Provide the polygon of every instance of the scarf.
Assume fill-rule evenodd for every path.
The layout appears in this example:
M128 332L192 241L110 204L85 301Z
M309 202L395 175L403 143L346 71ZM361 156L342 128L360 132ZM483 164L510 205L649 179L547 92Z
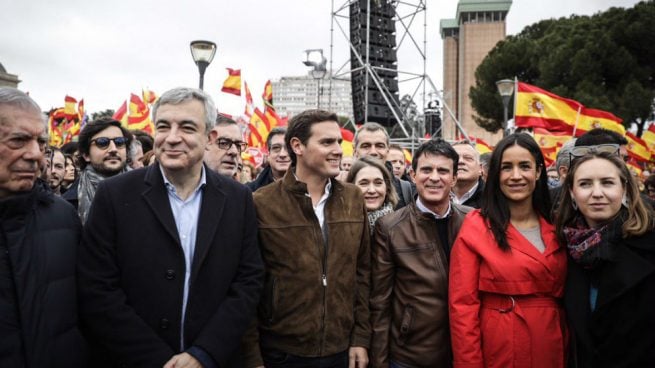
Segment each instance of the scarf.
M368 211L367 214L369 222L369 226L370 234L373 235L375 224L378 219L389 213L393 212L393 208L390 202L386 202L383 206L376 210L372 211Z
M586 269L594 269L604 261L612 259L612 249L611 245L621 237L622 230L621 226L625 219L624 211L622 212L614 219L599 228L590 228L582 216L580 215L575 219L572 226L568 226L564 228L563 232L566 239L568 251L574 261Z
M80 175L78 187L78 213L83 224L84 224L87 218L90 207L99 183L107 177L95 171L89 163L85 168ZM120 173L124 172L126 171L122 169Z

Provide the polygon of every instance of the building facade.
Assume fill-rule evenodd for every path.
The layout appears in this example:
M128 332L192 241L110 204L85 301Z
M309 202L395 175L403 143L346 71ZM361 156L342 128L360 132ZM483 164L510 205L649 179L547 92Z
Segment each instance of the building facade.
M288 76L272 81L273 94L274 98L273 102L277 113L281 116L287 116L291 117L305 110L318 108L334 112L340 116L346 116L352 119L353 114L352 105L351 83L349 78L342 78L330 80L328 76L321 79L315 79L309 74L302 76Z
M485 57L506 35L506 24L505 20L511 6L512 0L460 0L457 8L456 19L441 19L440 28L443 44L443 59L444 101L451 109L467 134L480 138L493 145L502 138L502 132L490 133L476 124L473 117L475 112L471 105L469 94L470 88L475 85L475 71ZM443 138L448 139L457 139L457 131L455 123L448 114L444 112L443 121Z
M1 63L0 64L0 87L10 87L17 88L19 83L21 82L18 78L18 76L13 74L8 73Z

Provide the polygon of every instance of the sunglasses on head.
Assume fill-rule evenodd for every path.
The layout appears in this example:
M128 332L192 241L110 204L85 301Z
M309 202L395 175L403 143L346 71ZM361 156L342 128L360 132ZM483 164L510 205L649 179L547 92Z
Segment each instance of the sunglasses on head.
M617 144L597 144L599 145L587 146L581 146L573 147L570 152L570 157L571 161L576 158L584 156L588 154L594 153L598 154L599 153L615 154L620 157L620 146Z
M127 142L127 138L123 137L107 138L109 137L101 137L91 140L92 145L94 143L97 147L101 149L105 149L109 147L111 141L112 143L112 140L117 148L123 147L125 146Z

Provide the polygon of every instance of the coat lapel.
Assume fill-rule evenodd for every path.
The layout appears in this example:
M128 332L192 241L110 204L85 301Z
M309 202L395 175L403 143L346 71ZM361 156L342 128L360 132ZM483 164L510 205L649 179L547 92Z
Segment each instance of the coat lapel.
M206 177L207 183L203 195L199 218L192 270L191 281L193 281L209 250L215 235L224 210L225 200L226 202L225 194L220 185L220 181L218 174L214 174L210 169L205 166Z
M175 240L176 244L180 247L180 243L179 236L173 214L170 205L165 185L161 171L158 165L149 166L145 177L146 189L142 194L144 199L152 211L155 218L161 223L168 234Z

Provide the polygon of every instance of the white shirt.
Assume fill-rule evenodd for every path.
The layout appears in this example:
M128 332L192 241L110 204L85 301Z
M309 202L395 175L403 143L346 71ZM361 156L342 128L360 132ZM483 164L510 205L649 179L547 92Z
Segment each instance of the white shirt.
M417 207L420 211L424 213L428 213L434 216L436 220L437 219L440 219L445 218L450 214L451 210L451 205L449 200L448 205L448 206L447 210L443 216L440 215L434 212L429 209L421 202L420 197L417 197L416 203Z

